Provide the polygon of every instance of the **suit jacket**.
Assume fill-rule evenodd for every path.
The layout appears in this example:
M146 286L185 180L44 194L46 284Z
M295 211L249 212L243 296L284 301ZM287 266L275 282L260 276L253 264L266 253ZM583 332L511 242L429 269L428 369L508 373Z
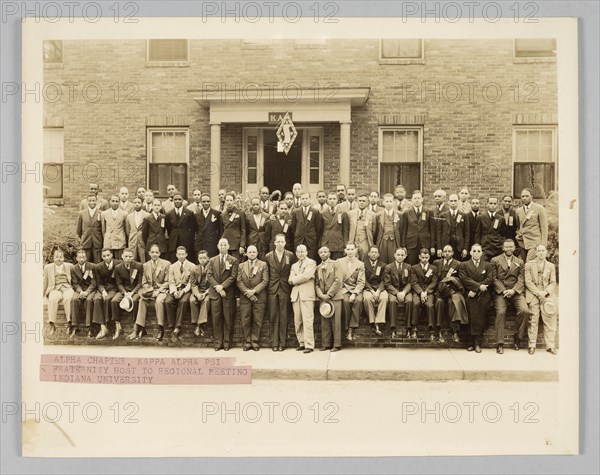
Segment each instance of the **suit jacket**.
M231 250L237 251L240 247L246 248L247 241L246 234L246 226L245 213L235 208L234 208L230 214L226 209L221 215L223 233L221 237L227 239Z
M471 245L476 243L475 239L476 235L477 221L477 217L482 213L478 212L475 216L471 210L470 212L466 213L469 223L469 242Z
M109 209L109 204L107 200L103 198L97 196L97 201L96 208L102 211ZM79 211L82 211L87 209L89 205L86 197L80 201Z
M208 252L209 257L212 257L218 254L217 244L223 232L221 216L220 212L214 209L210 208L207 217L205 218L203 210L195 214L194 217L196 224L196 231L194 249L197 252L203 249Z
M532 202L529 207L529 211L526 215L523 207L519 207L516 211L520 226L516 234L516 239L524 244L525 249L533 248L540 244L547 245L548 233L548 223L545 208L537 203Z
M450 244L453 239L455 240L454 251L458 255L464 250L469 250L470 243L470 224L469 220L465 214L458 212L455 221L452 217L450 211L446 211L441 214L438 223L442 225L437 227L438 232L438 236L436 240L439 249L443 249L444 246Z
M481 244L484 253L496 256L502 252L502 248L506 232L504 219L502 215L498 212L494 214L494 219L490 218L489 212L486 211L478 216L476 220L475 242Z
M184 246L189 252L194 249L194 241L196 226L196 222L192 211L182 207L181 216L180 218L177 214L175 208L168 212L166 216L166 228L169 236L168 243L168 250L171 252L175 251L178 246Z
M142 238L145 243L148 252L153 244L158 244L161 253L166 253L168 250L168 243L165 235L166 225L166 218L163 214L159 214L157 220L154 216L154 214L150 214L145 217L142 226Z
M102 292L102 291L106 290L107 292L114 291L119 291L118 290L115 274L115 268L123 261L113 259L111 262L111 269L107 268L105 262L101 262L95 265L95 277L97 284L98 291Z
M358 209L358 202L355 200L352 204L352 208L349 201L345 200L345 201L341 202L336 205L336 210L340 212L344 212L348 213L353 210Z
M548 261L545 261L540 268L540 264L536 259L526 263L524 274L526 289L525 295L528 304L532 302L540 292L545 291L549 292L549 296L555 297L556 283L556 273L554 264Z
M50 292L55 286L55 263L51 263L44 266L43 289L44 287L44 297L47 297ZM63 264L67 279L70 285L72 283L72 273L71 275L72 268L72 264L64 262Z
M259 255L264 255L268 250L268 246L266 241L265 230L266 223L270 220L270 215L262 210L260 216L259 227L256 223L253 213L246 213L245 219L246 225L246 247L254 244L257 248Z
M342 293L351 293L358 294L362 293L365 287L365 283L366 279L365 274L365 264L356 257L353 263L351 263L347 256L337 260L342 280Z
M409 209L413 208L414 207L412 201L406 198L400 202L399 200L395 199L394 198L394 203L396 208L399 212L403 213Z
M214 287L221 284L226 292L226 299L235 299L235 287L239 266L238 260L234 257L230 255L226 255L226 266L222 266L221 261L221 255L213 256L209 261L207 272L207 279L210 285L209 294L209 299L215 299L220 298Z
M294 210L291 214L291 228L294 240L294 250L298 245L303 244L309 249L317 250L323 230L323 222L321 213L309 206L309 211L308 216L304 216L304 208L300 207Z
M385 209L376 214L375 223L375 244L378 248L382 245L384 231L385 221ZM400 225L401 219L401 213L395 209L393 211L394 233L394 244L396 249L401 247Z
M208 262L206 266L197 265L191 270L190 275L190 281L192 293L197 297L203 292L207 292L210 287L207 277L208 267Z
M375 267L372 266L370 258L367 257L364 262L365 270L365 289L373 291L380 291L384 290L384 271L386 263L380 260L376 261Z
M449 296L449 291L461 292L461 294L464 290L463 286L459 278L459 270L461 262L453 258L447 264L445 258L440 258L433 262L436 269L438 280L437 289L437 296L443 298ZM452 278L445 282L441 281L447 278Z
M375 220L376 214L366 208L364 209L364 223L368 245L370 246L374 245L375 226L376 226ZM350 224L348 241L356 242L356 238L357 228L359 221L360 210L357 208L347 212Z
M118 208L114 218L113 219L112 208L101 212L102 222L102 230L104 238L103 247L111 249L122 249L126 247L125 221L127 216L128 215Z
M124 206L123 207L123 202L119 202L119 209L125 213L128 214L132 212L134 208L134 206L132 202L128 201L126 201Z
M201 204L199 203L193 202L187 206L185 207L194 213L195 214L202 210L203 209Z
M315 275L315 288L316 294L319 299L324 299L327 294L332 300L341 300L343 295L342 284L342 278L337 261L329 259L326 263L322 263L318 265Z
M140 263L135 261L131 261L129 270L125 267L125 263L121 262L118 266L115 267L115 278L118 289L123 294L129 292L137 293L142 284L143 270L143 265Z
M292 302L301 301L312 301L316 300L316 295L314 283L316 268L316 262L309 258L305 258L303 262L298 261L293 264L292 265L290 273L289 282L292 286L290 297Z
M516 242L516 235L517 231L520 226L519 219L516 212L515 208L511 206L511 207L507 213L505 213L503 208L496 212L504 217L505 229L504 227L505 233L504 235L505 239L511 239Z
M185 293L191 290L191 284L190 280L192 271L195 267L194 264L186 259L183 263L183 272L181 266L182 263L178 260L174 263L170 265L169 272L169 293L173 294L175 291L183 289Z
M277 217L275 220L269 220L265 225L265 240L269 248L269 252L274 251L275 248L274 241L277 234L285 234L286 244L285 249L292 251L293 247L293 237L291 225L291 218L284 220L283 226Z
M273 201L267 200L267 207L265 210L264 203L261 199L261 210L265 212L270 215L271 215L275 214L277 210L277 206Z
M92 292L96 289L97 285L94 272L95 265L87 261L84 265L84 271L82 272L80 265L76 264L72 265L70 273L71 275L71 284L74 290L79 293L88 290Z
M395 261L385 266L384 273L384 285L386 290L391 296L395 296L400 292L405 292L407 295L411 290L411 266L405 262L402 263L398 269Z
M381 212L386 208L384 207L379 205L375 205L373 210L373 205L370 204L370 202L367 206L367 210L368 209L374 213L376 214Z
M435 244L435 235L436 229L431 210L426 210L422 205L421 210L421 215L417 216L414 205L403 212L400 224L400 228L401 246L410 249L432 248Z
M459 269L459 278L466 291L479 292L480 285L488 285L488 290L491 290L491 285L493 284L494 276L494 269L492 264L488 261L480 260L479 267L476 267L471 258L469 260L462 263Z
M175 208L174 201L170 198L169 198L162 202L162 211L165 215L170 211ZM187 208L187 207L189 203L185 200L183 200L182 205L183 209Z
M514 289L518 294L522 294L525 288L524 279L524 261L513 254L510 269L505 255L501 253L501 255L494 257L491 261L494 271L494 282L493 282L495 293L500 294L506 290Z
M320 243L320 247L327 246L330 251L343 251L349 239L349 218L347 212L339 212L328 209L322 213L323 223L323 231Z
M275 294L280 290L289 295L291 292L291 287L289 280L292 265L296 259L295 255L291 252L285 249L282 261L277 260L277 255L275 251L270 252L266 255L265 260L269 267L269 275L268 294Z
M135 213L133 210L127 215L125 223L126 228L126 233L128 237L128 247L132 248L136 248L140 244L145 247L145 242L143 239L143 232L142 232L144 220L149 214L145 211L141 210L141 219L139 225L136 225L135 218Z
M442 213L450 210L450 209L447 203L442 203L441 207L434 205L433 210L432 208L433 214L433 219L435 223L436 235L435 233L436 238L435 249L442 249L443 247L437 240L440 233L441 233L443 221L441 218Z
M438 273L436 267L429 263L426 273L423 269L420 263L411 266L411 288L413 292L420 294L424 291L431 295L436 290L438 281Z
M152 272L152 260L147 261L143 265L142 290L144 293L149 291L158 290L162 293L168 292L169 286L169 272L171 264L169 261L159 258L156 264L156 270Z
M243 296L248 290L254 290L257 297L261 298L266 298L266 292L263 291L268 287L269 279L269 270L266 262L256 259L252 267L250 263L250 259L240 264L237 277L237 286Z
M101 249L103 246L103 237L102 228L101 211L96 207L93 215L91 218L87 207L79 212L77 220L77 234L80 239L80 245L82 249L92 249L90 248Z

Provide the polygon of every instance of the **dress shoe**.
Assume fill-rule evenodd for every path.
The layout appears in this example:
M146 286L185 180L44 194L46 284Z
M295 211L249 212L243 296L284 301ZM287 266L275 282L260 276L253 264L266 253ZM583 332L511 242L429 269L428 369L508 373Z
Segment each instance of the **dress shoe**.
M336 352L341 350L341 348L339 347L333 347L331 350L331 352Z
M481 353L482 351L481 347L478 345L476 345L474 351L477 353Z
M443 336L441 331L439 332L438 333L438 339L440 343L445 343L445 340Z
M546 351L551 354L553 355L557 355L557 351L553 348L548 348Z
M200 337L205 337L206 332L203 325L201 325L200 328Z
M50 322L48 326L49 328L49 335L52 336L56 334L56 327L54 323L52 322Z
M73 327L72 325L69 332L69 336L72 340L74 338L77 332L77 327L73 325Z
M303 350L304 355L305 354L312 353L313 351L313 349L307 348Z
M92 330L90 329L87 334L88 338L93 338L94 336Z
M320 352L321 351L331 350L331 347L324 347L320 348Z
M471 352L474 351L474 347L473 346L469 346L468 348L467 346L467 351Z
M223 346L215 346L214 349L215 351L219 351L224 349Z
M392 330L394 331L391 331L390 338L392 339L396 339L397 337L396 331Z
M277 352L278 351L278 347L273 347L272 350L273 352Z
M297 347L296 350L297 351L302 351L306 348L302 345L301 345Z
M225 346L223 347L224 351L229 351L230 349L230 347L229 346Z
M118 340L118 339L123 332L123 329L121 328L117 328L112 338L114 342L114 340Z
M139 337L139 335L137 329L136 329L126 337L128 338L126 339L131 340L138 339Z
M156 340L160 342L163 341L164 335L164 329L160 328L158 332L156 338Z
M514 347L515 351L521 350L520 349L520 340L516 335L514 338Z
M243 347L243 351L248 351L253 347L249 344L245 344Z
M174 344L175 343L179 341L179 335L180 331L179 329L175 329L172 334L171 336L171 340Z
M278 349L278 351L283 352L285 348L284 346L279 346Z
M435 338L434 333L430 333L430 340L431 342L435 342Z
M99 333L96 335L96 339L100 340L101 339L105 338L108 334L108 330L106 329L101 329Z
M146 331L145 327L141 327L143 328L138 332L138 339L139 339L147 335L147 331Z
M497 345L496 353L497 352L499 354L503 354L503 346L501 345Z
M535 348L532 347L528 349L528 353L531 355L533 355L535 352Z
M458 334L455 332L453 335L453 340L455 343L459 343L460 341Z
M413 331L411 335L411 338L415 340L417 339L417 335L416 331Z
M346 337L349 341L353 341L354 339L354 337L352 329L349 329L347 333Z
M375 324L374 329L375 334L379 336L383 335L382 334L381 330L379 328L378 324Z
M194 334L196 337L200 337L200 328L201 327L197 326L194 332Z
M252 345L252 350L255 351L259 351L260 349L261 348L257 345Z

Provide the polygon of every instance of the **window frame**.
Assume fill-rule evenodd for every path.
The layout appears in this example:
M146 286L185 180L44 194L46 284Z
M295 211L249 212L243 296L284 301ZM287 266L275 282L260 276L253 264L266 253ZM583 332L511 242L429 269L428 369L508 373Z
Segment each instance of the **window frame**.
M556 38L514 38L513 43L513 63L555 63L557 56L557 50L553 56L517 56L517 40L538 39L553 39L557 42ZM556 47L558 48L558 44Z
M51 204L62 204L64 197L64 150L65 152L64 143L64 127L44 127L43 132L49 131L61 132L62 136L62 162L46 162L44 156L42 163L42 187L44 187L45 174L45 169L48 165L53 167L60 166L60 196L46 196L45 187L43 190L44 199ZM44 138L43 150L45 155L46 138Z
M425 43L424 39L414 38L383 38L379 40L379 56L378 60L380 65L402 65L421 64L425 64ZM420 41L421 45L421 58L399 58L383 58L383 41L401 41L403 40L416 40Z
M179 190L185 199L186 199L189 187L189 172L190 150L190 132L189 127L169 127L153 126L146 128L146 135L147 139L146 148L146 180L145 187L152 189L155 193L155 198L165 199L169 196L160 194L160 190L150 186L151 172L151 166L155 165L152 161L152 134L156 132L185 132L186 140L186 162L175 162L159 163L163 165L185 165L185 190Z
M423 146L424 126L406 125L401 126L379 126L378 135L378 162L377 166L378 172L378 191L382 197L384 193L381 188L381 164L402 164L404 163L409 164L419 163L419 189L423 190L423 181L424 177L423 168L423 157L424 153ZM382 161L383 155L383 137L384 133L389 131L395 132L398 131L416 131L418 136L418 162L386 162ZM407 192L412 191L407 189Z
M146 66L151 67L189 67L190 61L190 40L185 38L152 38L146 40ZM150 60L150 47L151 41L162 41L164 40L180 40L186 42L187 58L184 60Z

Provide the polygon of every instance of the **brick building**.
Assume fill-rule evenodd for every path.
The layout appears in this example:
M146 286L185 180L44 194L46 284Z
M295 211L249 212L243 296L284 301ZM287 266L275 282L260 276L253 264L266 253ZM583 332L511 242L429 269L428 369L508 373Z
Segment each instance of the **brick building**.
M298 180L308 191L332 190L339 181L363 191L392 191L397 182L405 185L408 191L421 187L428 201L438 186L451 192L466 184L476 198L509 193L517 196L523 186L531 186L538 198L557 188L557 72L554 40L350 40L178 40L46 41L44 45L44 160L45 196L48 203L76 207L87 191L88 182L99 182L103 198L117 191L119 185L144 186L166 195L166 184L173 182L188 196L195 187L215 195L220 187L251 193L266 185L286 192ZM277 151L277 119L287 111L299 133L288 155Z

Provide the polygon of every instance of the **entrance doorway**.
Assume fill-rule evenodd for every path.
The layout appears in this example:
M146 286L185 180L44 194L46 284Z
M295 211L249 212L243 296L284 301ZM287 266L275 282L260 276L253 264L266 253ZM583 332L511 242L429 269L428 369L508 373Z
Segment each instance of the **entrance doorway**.
M287 155L283 152L277 152L277 138L274 133L265 133L263 146L264 160L264 179L263 184L268 187L270 191L279 190L283 193L287 191L291 191L294 183L301 183L302 161L302 139L303 131L300 130L297 137Z

